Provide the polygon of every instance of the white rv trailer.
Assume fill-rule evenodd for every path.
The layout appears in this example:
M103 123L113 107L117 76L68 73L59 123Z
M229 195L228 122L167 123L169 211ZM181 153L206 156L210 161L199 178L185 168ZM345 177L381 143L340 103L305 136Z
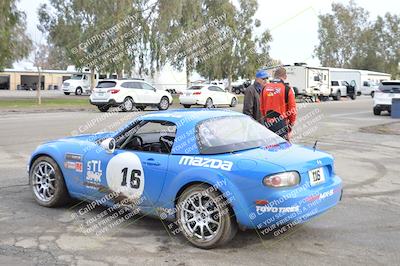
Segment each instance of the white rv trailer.
M391 75L386 73L377 72L365 70L333 68L329 68L331 80L342 80L346 81L350 84L355 83L358 94L370 95L373 96L374 90L381 81L391 80Z
M329 69L324 67L316 67L308 66L302 63L296 63L292 66L286 65L282 67L286 68L287 76L286 82L292 87L296 95L300 95L310 97L318 96L323 97L329 97L331 92L330 89L330 76ZM272 75L276 68L272 68L267 71Z

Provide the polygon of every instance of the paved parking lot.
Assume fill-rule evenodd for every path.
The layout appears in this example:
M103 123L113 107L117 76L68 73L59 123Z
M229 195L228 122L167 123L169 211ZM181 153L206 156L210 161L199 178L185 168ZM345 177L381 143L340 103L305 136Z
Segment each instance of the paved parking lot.
M129 265L263 265L267 264L276 265L397 265L400 260L400 166L399 161L400 135L368 133L364 128L394 121L387 115L377 117L372 114L372 100L368 97L361 97L354 101L329 102L299 105L299 120L305 119L296 126L299 136L294 142L311 145L318 139L318 148L333 154L336 161L335 170L344 180L344 195L342 201L337 207L307 223L295 227L288 232L277 237L271 235L261 236L255 231L239 232L229 245L222 248L207 251L193 248L179 235L175 236L165 228L161 221L136 215L102 238L82 234L76 221L70 216L83 205L74 203L64 208L49 209L38 206L33 199L27 183L26 164L30 154L37 145L45 141L78 133L87 133L113 129L136 115L135 113L118 113L105 118L96 112L70 112L1 114L0 122L0 265L22 264L31 265L44 264L108 265L112 264ZM102 212L105 208L97 208L80 219L88 219Z

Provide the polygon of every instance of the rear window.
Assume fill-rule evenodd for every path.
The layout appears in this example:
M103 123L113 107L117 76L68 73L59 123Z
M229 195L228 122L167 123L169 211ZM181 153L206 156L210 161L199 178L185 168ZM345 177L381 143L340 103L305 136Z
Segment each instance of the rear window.
M204 87L202 86L193 86L189 88L187 89L189 90L200 90Z
M339 86L339 82L337 81L331 81L331 86Z
M382 82L378 89L383 92L386 93L400 93L400 82Z
M116 82L112 81L100 81L96 87L97 88L111 88L116 86Z

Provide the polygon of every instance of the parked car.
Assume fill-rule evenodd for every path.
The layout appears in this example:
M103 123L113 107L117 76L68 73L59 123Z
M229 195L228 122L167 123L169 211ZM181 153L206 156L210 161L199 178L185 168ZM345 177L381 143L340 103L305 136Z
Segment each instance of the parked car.
M40 206L53 207L65 205L70 197L94 202L111 207L125 206L139 211L143 214L157 217L165 223L174 222L187 240L196 247L210 249L231 242L238 229L276 229L281 225L303 223L337 205L342 196L342 182L334 170L334 161L331 155L317 150L289 143L246 115L228 110L203 110L193 109L150 113L138 117L115 132L70 137L43 144L34 151L28 164L29 182L35 200Z
M221 105L228 105L232 107L236 106L238 102L238 98L233 94L225 90L218 86L211 84L205 84L203 85L198 85L192 86L185 91L179 98L180 104L182 104L185 108L189 108L194 105L200 105L205 107L210 108Z
M356 90L354 85L350 85L347 81L341 80L332 80L331 83L331 97L333 97L333 99L337 101L341 99L341 97L347 96L354 100L356 99Z
M172 103L173 99L170 93L166 91L156 89L148 83L141 79L126 79L118 80L106 80L100 81L90 96L90 104L97 106L100 111L105 112L111 107L121 106L123 111L132 111L135 107L140 110L144 110L148 106L155 106L159 108L159 110L167 110Z
M251 85L252 81L250 80L239 80L239 81L232 83L232 92L233 92L238 95L239 94L244 93L245 89L249 86Z
M380 115L382 111L388 111L390 115L391 111L392 99L395 98L400 98L400 80L393 80L391 81L382 81L377 90L375 91L374 96L373 111L374 115Z

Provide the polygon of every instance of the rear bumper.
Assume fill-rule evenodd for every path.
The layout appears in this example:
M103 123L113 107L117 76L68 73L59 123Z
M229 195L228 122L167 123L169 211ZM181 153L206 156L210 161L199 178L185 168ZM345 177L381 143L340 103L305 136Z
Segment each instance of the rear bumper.
M382 111L391 111L391 105L385 104L377 104L373 107L376 109L378 109Z
M113 99L111 99L107 101L97 101L90 99L90 104L101 107L102 106L116 107L122 104L122 101L121 103L117 102Z
M297 193L282 193L279 197L277 193L274 198L269 198L269 203L266 205L254 205L249 207L247 211L248 215L246 216L237 217L240 225L245 228L260 229L264 229L267 231L273 231L281 226L289 224L293 224L293 225L305 222L313 217L321 214L333 207L341 200L342 194L342 181L338 176L334 176L329 184L321 185L317 188L305 189L302 191L298 190Z
M180 104L185 105L204 105L205 103L206 102L202 99L198 99L191 97L182 97L182 95L179 99Z

